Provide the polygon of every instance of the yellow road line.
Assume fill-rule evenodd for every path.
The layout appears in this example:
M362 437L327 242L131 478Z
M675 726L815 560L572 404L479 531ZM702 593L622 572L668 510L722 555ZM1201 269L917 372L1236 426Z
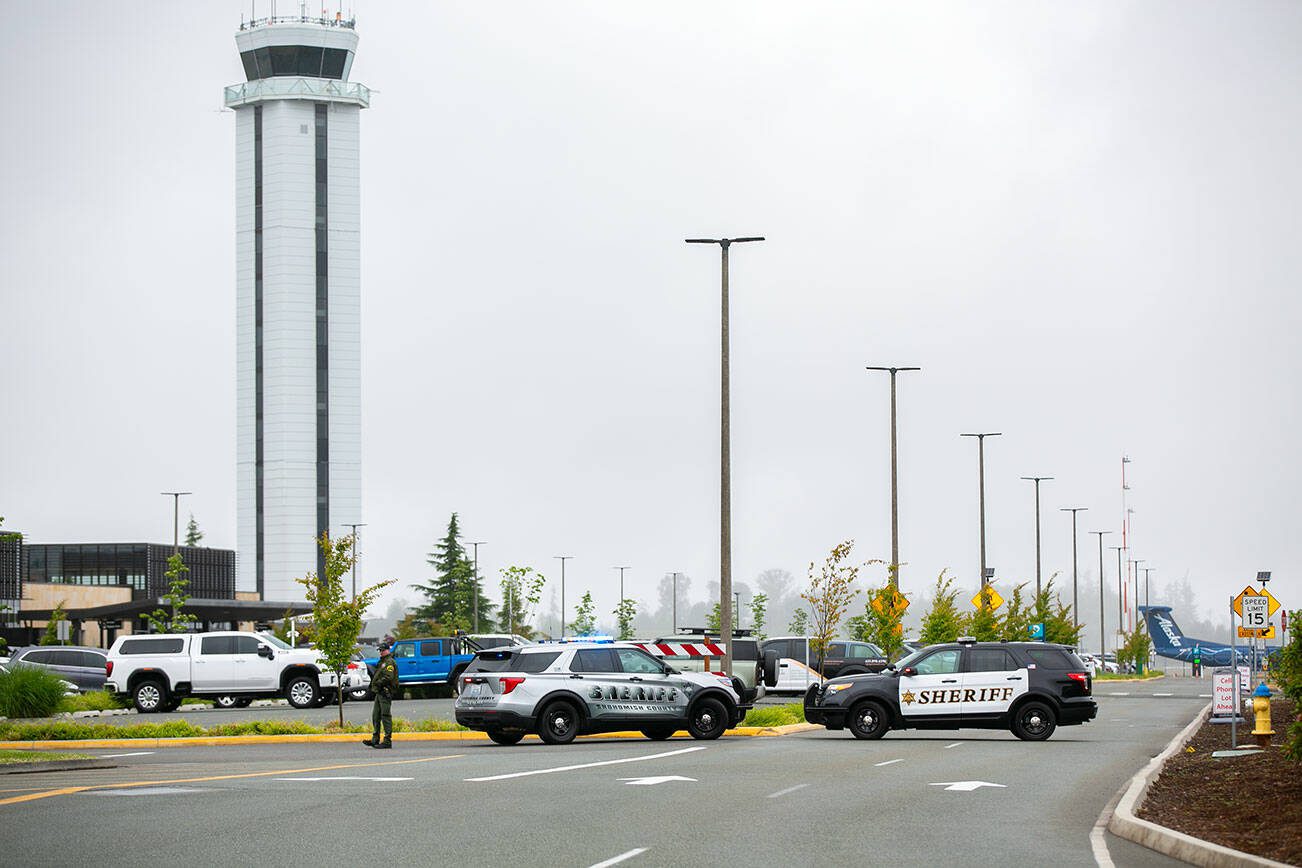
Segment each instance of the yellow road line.
M449 755L436 757L361 763L336 764L317 767L210 776L165 780L153 780L68 787L44 791L0 800L0 806L99 789L117 789L253 778L355 768L388 766L439 761L461 757L465 755Z

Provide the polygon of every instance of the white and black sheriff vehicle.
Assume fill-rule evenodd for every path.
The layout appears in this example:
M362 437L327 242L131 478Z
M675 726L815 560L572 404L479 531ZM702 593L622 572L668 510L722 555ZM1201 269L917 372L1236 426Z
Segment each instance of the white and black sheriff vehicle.
M576 643L492 648L478 652L463 674L455 706L455 721L471 729L483 731L497 744L517 744L526 734L535 733L547 744L567 744L580 734L636 729L652 740L666 739L682 728L697 739L714 739L739 724L749 710L756 691L737 679L704 672L681 672L631 643Z
M859 739L878 739L891 729L949 729L968 728L1009 729L1022 740L1047 740L1058 725L1078 725L1095 718L1097 711L1088 667L1067 647L1045 643L1017 642L980 642L962 637L958 642L925 647L881 673L836 678L810 688L805 695L805 715L808 722L825 725L829 730L849 729Z

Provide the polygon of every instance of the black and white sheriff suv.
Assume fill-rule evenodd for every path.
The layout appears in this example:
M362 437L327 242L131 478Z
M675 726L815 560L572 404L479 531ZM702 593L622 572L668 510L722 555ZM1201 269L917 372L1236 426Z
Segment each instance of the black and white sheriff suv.
M1095 718L1097 711L1088 667L1066 646L1034 642L980 642L962 637L957 642L924 647L881 673L839 677L809 688L804 701L806 720L834 730L848 729L859 739L878 739L891 729L951 729L966 728L1009 729L1019 738L1032 741L1048 739L1058 725L1078 725Z

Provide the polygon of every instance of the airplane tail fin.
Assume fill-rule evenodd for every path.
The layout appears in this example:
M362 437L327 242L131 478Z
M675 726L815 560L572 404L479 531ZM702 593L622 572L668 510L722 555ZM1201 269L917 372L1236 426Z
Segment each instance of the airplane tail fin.
M1145 621L1156 652L1164 656L1177 656L1182 652L1188 652L1194 644L1186 638L1171 614L1172 610L1171 606L1139 606L1139 610Z

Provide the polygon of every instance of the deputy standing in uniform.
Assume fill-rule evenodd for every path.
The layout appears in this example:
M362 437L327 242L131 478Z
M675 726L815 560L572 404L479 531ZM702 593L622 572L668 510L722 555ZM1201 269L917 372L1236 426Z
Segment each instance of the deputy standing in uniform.
M396 664L391 653L391 645L387 642L381 642L379 646L380 658L371 681L371 689L374 695L372 719L373 732L371 738L362 740L362 743L375 748L388 749L392 747L392 723L391 704L399 689L399 679ZM381 727L383 727L383 739L381 742Z

